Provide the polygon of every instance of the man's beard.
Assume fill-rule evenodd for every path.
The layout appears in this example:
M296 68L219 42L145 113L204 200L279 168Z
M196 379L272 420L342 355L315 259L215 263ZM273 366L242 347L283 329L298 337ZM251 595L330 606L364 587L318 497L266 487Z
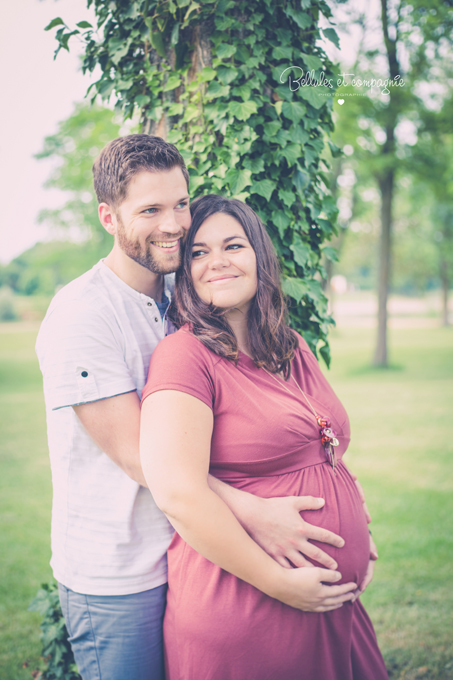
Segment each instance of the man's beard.
M157 274L166 274L174 272L181 266L181 248L175 253L165 255L165 250L161 248L163 257L161 261L153 255L151 240L147 240L144 247L137 241L133 241L127 237L124 225L119 214L116 217L118 226L117 235L119 248L130 258L151 272ZM162 234L162 240L176 240L183 237L183 231L180 235L168 234Z

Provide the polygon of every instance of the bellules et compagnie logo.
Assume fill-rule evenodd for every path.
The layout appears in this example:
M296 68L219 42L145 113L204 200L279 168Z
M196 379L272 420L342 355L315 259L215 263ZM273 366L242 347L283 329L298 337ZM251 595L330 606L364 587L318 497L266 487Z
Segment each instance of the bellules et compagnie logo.
M320 72L319 77L316 77L314 69L310 71L304 71L301 67L292 65L286 68L280 75L280 83L288 82L289 89L294 92L303 87L322 87L333 89L335 80L334 78L326 78L324 72ZM406 84L399 74L392 79L388 78L384 79L380 78L365 78L355 77L355 73L343 73L338 75L336 82L337 87L348 86L355 88L365 88L369 90L376 88L380 89L380 94L389 96L391 87L402 87ZM346 93L342 92L340 96L365 96L365 93ZM335 96L335 93L318 93L326 96Z

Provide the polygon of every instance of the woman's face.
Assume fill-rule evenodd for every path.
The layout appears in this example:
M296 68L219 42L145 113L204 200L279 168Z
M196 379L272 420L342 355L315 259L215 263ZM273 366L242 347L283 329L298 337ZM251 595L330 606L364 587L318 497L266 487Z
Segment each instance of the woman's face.
M237 220L231 216L223 213L217 213L212 215L203 222L195 236L192 252L191 274L195 290L202 301L206 303L211 303L220 308L232 308L239 309L246 314L257 291L257 270L255 253L246 236L243 228Z

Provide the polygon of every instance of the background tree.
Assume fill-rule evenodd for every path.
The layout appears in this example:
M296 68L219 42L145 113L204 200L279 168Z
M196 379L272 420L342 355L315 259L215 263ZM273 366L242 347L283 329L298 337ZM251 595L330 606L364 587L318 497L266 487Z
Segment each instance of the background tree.
M383 77L382 65L385 64L385 76L396 82L403 80L405 86L397 87L388 86L386 97L377 89L364 91L365 96L357 96L358 90L350 85L338 89L338 95L344 96L353 120L357 125L355 131L348 124L342 127L361 167L367 186L370 172L380 196L380 234L378 280L378 330L373 364L383 367L388 366L387 319L387 304L391 281L392 245L395 216L395 199L398 177L401 172L408 172L408 161L412 156L411 146L417 142L417 129L421 126L422 111L426 110L427 84L432 82L433 71L444 50L450 50L452 44L453 10L451 4L433 0L429 3L416 1L410 3L403 0L380 0L380 17L365 17L352 5L346 5L347 21L361 27L363 33L359 48L360 78L364 80ZM381 31L382 41L377 47L370 48L369 36ZM434 73L434 80L440 81L440 73Z
M252 0L248 1L210 0L201 3L190 0L139 0L113 3L108 0L89 0L88 5L93 4L97 21L97 29L81 21L73 31L58 17L47 28L57 27L58 49L67 48L70 38L77 34L85 43L84 71L101 70L101 77L91 88L92 97L114 98L117 108L130 117L138 108L141 112L142 130L158 134L177 144L188 164L192 195L214 192L237 197L245 201L260 214L269 231L282 264L283 286L290 300L290 315L293 326L302 331L314 351L318 348L325 361L329 361L327 338L329 317L320 279L324 272L321 263L322 245L335 231L336 206L328 192L327 165L321 158L326 136L332 129L332 87L299 86L292 71L286 69L296 64L322 82L335 81L332 66L318 42L322 36L338 41L334 29L319 29L320 13L329 18L331 12L324 0Z

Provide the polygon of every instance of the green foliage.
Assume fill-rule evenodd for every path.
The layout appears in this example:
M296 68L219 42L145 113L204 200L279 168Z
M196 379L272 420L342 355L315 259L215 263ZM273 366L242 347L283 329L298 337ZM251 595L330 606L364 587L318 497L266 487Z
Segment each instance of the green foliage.
M29 607L29 611L36 611L42 616L41 629L42 653L44 660L44 665L41 676L42 680L81 680L81 676L79 675L68 639L68 635L60 605L57 582L53 582L49 584L43 584Z
M74 112L65 120L60 123L56 133L45 138L42 150L36 155L36 159L51 159L55 164L45 187L56 188L67 193L68 199L61 208L41 211L37 221L49 223L58 235L71 234L85 239L90 237L105 253L111 245L111 238L101 225L98 218L97 203L93 188L92 177L92 164L102 148L111 140L119 136L121 120L118 114L107 108L95 105L75 104Z
M332 90L327 87L296 87L288 72L292 65L308 66L318 80L335 82L331 64L317 41L323 37L335 42L337 38L334 29L319 30L319 13L329 17L331 13L325 0L300 3L295 0L240 0L211 0L201 3L190 0L137 0L126 3L113 3L108 0L88 0L88 5L94 5L98 29L84 25L73 31L59 19L49 24L48 29L59 26L56 36L60 48L68 49L68 41L76 32L85 44L83 71L101 70L101 78L90 88L93 99L114 97L117 109L130 117L137 108L141 110L143 130L164 136L178 146L188 165L193 195L220 193L246 201L263 218L281 261L284 286L290 302L291 324L302 332L315 352L320 340L324 346L322 356L328 361L327 334L329 319L325 298L317 281L325 274L320 262L322 244L335 233L336 207L326 189L322 175L327 163L321 160L326 135L332 130Z
M0 282L12 289L15 293L26 295L54 295L58 288L68 283L88 270L102 257L106 256L110 248L110 244L92 239L85 243L79 244L68 241L53 241L45 243L38 243L4 266L0 266Z
M13 321L17 319L17 315L14 303L14 294L12 290L7 286L0 286L0 322Z

